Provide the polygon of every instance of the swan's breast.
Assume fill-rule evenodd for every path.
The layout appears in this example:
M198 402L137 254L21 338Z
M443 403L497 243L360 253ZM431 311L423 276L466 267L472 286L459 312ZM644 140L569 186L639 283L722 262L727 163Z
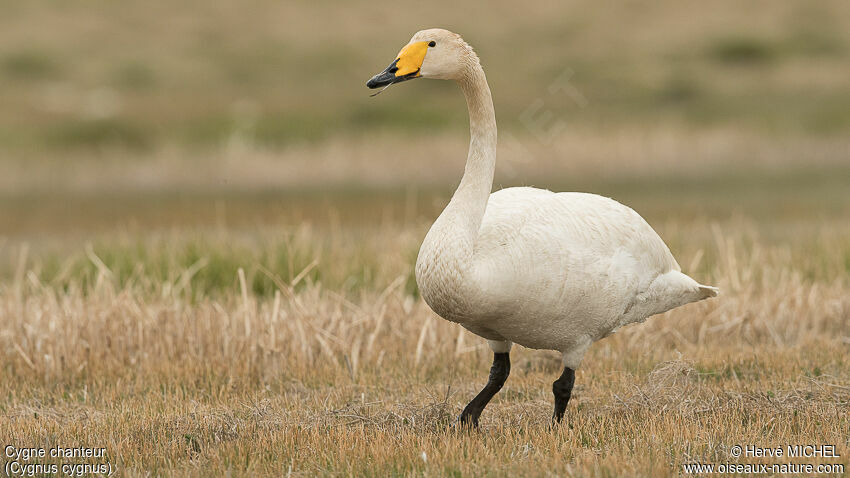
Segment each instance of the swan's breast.
M469 300L474 294L469 291L471 285L466 274L471 262L469 258L457 253L461 248L456 245L464 239L453 234L451 229L440 227L439 219L429 231L420 248L415 267L415 275L418 287L424 301L439 315L445 319L455 322L462 322L470 316Z

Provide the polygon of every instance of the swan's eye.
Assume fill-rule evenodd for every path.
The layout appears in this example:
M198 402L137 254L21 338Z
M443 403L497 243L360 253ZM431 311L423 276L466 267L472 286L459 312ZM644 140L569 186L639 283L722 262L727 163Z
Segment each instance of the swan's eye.
M434 47L436 46L436 42L434 41L430 41L428 44L429 47Z

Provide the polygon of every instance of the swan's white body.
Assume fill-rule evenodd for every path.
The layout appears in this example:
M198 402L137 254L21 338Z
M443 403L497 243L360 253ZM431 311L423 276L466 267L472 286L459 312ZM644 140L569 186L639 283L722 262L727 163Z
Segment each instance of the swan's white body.
M613 200L598 195L579 193L558 193L532 188L508 188L490 194L470 259L460 267L452 245L458 239L435 225L423 243L416 266L417 281L426 302L441 317L460 324L472 332L490 341L496 351L508 348L508 341L532 348L557 350L563 352L565 366L575 369L591 343L614 332L617 328L688 303L716 295L714 288L702 286L683 273L667 247L651 227L633 210Z
M414 72L407 75L456 80L466 96L470 117L471 142L464 176L451 201L429 231L421 247L416 264L416 279L425 302L439 315L488 340L496 353L509 351L512 342L536 349L552 349L562 352L565 366L575 370L590 344L622 326L716 294L716 288L701 285L683 273L664 242L635 211L611 199L585 193L559 193L527 187L504 189L491 194L496 155L496 122L489 86L475 53L457 34L437 29L418 32L396 60ZM422 57L412 63L409 57L418 51Z

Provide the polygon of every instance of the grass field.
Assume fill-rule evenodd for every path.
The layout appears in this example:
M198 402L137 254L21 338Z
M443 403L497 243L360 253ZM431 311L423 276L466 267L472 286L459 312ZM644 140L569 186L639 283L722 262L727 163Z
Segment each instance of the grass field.
M129 2L0 2L0 304L0 444L5 447L105 447L106 458L64 460L75 464L109 462L120 476L662 476L681 475L685 463L804 463L841 465L831 474L850 475L850 92L850 10L845 2L715 2L710 10L689 1L604 6L591 2L495 2L485 12L439 0L411 5L364 2ZM463 99L450 84L411 81L370 100L364 85L418 29L436 24L459 31L478 49L493 89L501 135L496 187L523 185L601 193L634 207L661 234L687 273L722 290L719 298L686 306L621 330L591 347L578 373L564 425L551 428L552 383L562 371L559 354L514 347L511 377L484 413L480 432L457 430L453 421L486 380L492 356L482 340L435 316L419 297L412 270L420 242L459 180L468 143ZM835 445L838 458L735 458L732 447L806 445ZM56 459L16 460L22 464L59 463ZM4 447L4 471L13 458Z

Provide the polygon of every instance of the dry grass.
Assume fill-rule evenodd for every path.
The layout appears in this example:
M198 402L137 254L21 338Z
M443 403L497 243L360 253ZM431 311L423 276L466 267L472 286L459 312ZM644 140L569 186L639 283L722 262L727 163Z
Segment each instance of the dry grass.
M340 293L298 270L288 281L272 275L277 286L271 296L254 295L244 272L238 270L228 291L212 296L193 292L193 278L205 264L172 273L169 280L119 279L92 250L85 254L98 271L92 282L42 283L38 265L20 254L17 276L0 288L0 375L4 388L0 437L19 446L105 446L123 475L292 475L479 475L676 475L685 461L734 462L727 452L732 445L835 444L843 458L823 461L847 463L850 392L847 357L850 308L846 273L832 261L847 230L833 229L800 256L784 247L766 247L739 233L728 234L715 227L715 236L698 249L702 228L678 232L693 245L680 255L684 266L724 290L720 298L679 309L626 329L593 346L580 371L565 426L548 429L551 400L550 383L560 372L557 354L516 348L512 376L482 418L482 432L465 434L451 427L455 416L485 379L490 357L481 340L435 317L422 302L404 291L410 265L403 260L379 273L374 286ZM419 236L395 233L393 241L372 237L358 247L382 247L386 257L399 257ZM316 232L302 232L291 239L307 250L321 242Z

